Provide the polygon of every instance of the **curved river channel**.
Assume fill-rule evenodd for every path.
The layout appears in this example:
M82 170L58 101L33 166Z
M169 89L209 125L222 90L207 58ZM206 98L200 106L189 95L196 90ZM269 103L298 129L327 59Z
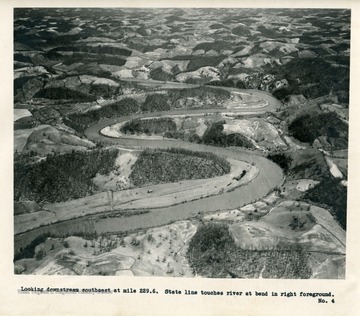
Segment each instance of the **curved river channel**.
M187 202L182 204L172 205L167 207L150 209L145 213L127 217L113 217L91 220L86 216L33 229L15 236L15 249L23 247L37 236L47 232L63 234L71 234L77 231L94 231L98 233L115 232L122 232L164 225L175 221L187 219L199 213L238 208L262 198L283 182L283 172L279 166L262 156L254 152L235 148L226 148L210 146L169 139L158 140L125 138L111 138L99 133L104 127L136 118L177 115L202 114L218 112L230 112L225 109L215 108L217 109L201 109L189 111L169 111L165 112L140 114L103 120L89 127L85 132L88 139L94 141L101 142L108 145L132 149L147 148L167 148L171 147L210 152L228 158L244 161L254 165L258 170L257 176L248 184L238 187L232 191ZM259 91L259 95L268 101L270 109L267 107L260 109L243 108L236 112L249 114L262 113L273 110L279 101L267 94Z

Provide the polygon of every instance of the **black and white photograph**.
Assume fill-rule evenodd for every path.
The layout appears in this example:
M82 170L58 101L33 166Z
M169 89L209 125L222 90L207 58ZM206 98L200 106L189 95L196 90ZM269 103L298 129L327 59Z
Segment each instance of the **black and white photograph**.
M13 205L14 245L13 268L16 275L82 276L148 277L239 279L346 279L346 232L347 214L351 8L221 8L220 2L218 8L156 8L16 7L13 11Z
M360 75L360 4L353 0L300 1L228 0L219 1L69 0L49 2L45 0L4 0L0 6L0 90L1 198L0 315L162 316L166 315L223 316L354 316L359 312L360 278L359 226L360 144L357 123L360 118L358 79Z

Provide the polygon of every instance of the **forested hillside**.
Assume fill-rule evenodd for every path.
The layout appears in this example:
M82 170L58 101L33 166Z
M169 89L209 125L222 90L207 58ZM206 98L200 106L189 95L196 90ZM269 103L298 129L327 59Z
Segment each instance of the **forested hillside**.
M110 150L97 150L85 152L74 152L66 154L50 155L44 160L38 163L25 165L19 163L15 163L14 168L14 197L15 201L26 199L38 202L58 202L83 197L96 191L92 181L96 174L108 174L114 167L115 160L118 154L118 150L114 149Z
M185 180L211 178L211 177L220 176L230 172L230 164L226 160L211 153L197 152L178 149L170 149L166 151L146 150L141 153L133 167L132 173L130 174L130 178L135 186L140 186L152 184L175 182Z

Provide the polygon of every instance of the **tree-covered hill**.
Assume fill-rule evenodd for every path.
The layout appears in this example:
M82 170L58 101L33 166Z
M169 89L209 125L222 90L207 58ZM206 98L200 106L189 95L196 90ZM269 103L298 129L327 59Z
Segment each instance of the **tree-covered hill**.
M212 178L210 177L220 176L230 172L230 163L223 158L211 153L197 152L180 149L170 149L165 151L150 150L146 150L142 152L133 166L133 169L130 178L132 182L135 186L141 186L150 184L154 184L174 182L185 180Z
M334 149L338 149L347 148L348 144L348 125L341 120L335 113L321 113L312 115L308 114L297 117L289 126L289 131L294 137L303 142L312 143L319 137L323 136L326 137L329 142L334 144Z
M97 150L85 152L75 152L59 155L48 155L46 159L38 163L24 165L20 162L14 164L14 200L17 201L24 199L33 200L37 202L45 201L48 202L59 202L83 197L96 191L92 181L96 174L107 174L112 170L119 150Z

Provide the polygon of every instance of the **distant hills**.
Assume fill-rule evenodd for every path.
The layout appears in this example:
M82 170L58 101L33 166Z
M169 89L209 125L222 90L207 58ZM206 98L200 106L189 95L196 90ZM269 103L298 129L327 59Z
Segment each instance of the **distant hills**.
M54 93L49 92L29 93L34 87L38 90L45 84L49 85L60 76L90 75L117 80L124 78L136 78L195 83L257 88L275 93L276 97L283 99L292 95L302 95L306 98L316 98L332 93L338 96L341 103L348 104L349 59L350 45L350 10L300 10L295 13L288 9L261 10L241 9L224 9L161 9L161 14L152 15L152 10L116 9L50 9L16 9L14 17L14 56L16 72L21 80L16 81L14 92L18 102L40 97L52 98ZM39 67L43 67L41 73L41 82L34 81L39 79ZM80 96L92 101L88 96Z

